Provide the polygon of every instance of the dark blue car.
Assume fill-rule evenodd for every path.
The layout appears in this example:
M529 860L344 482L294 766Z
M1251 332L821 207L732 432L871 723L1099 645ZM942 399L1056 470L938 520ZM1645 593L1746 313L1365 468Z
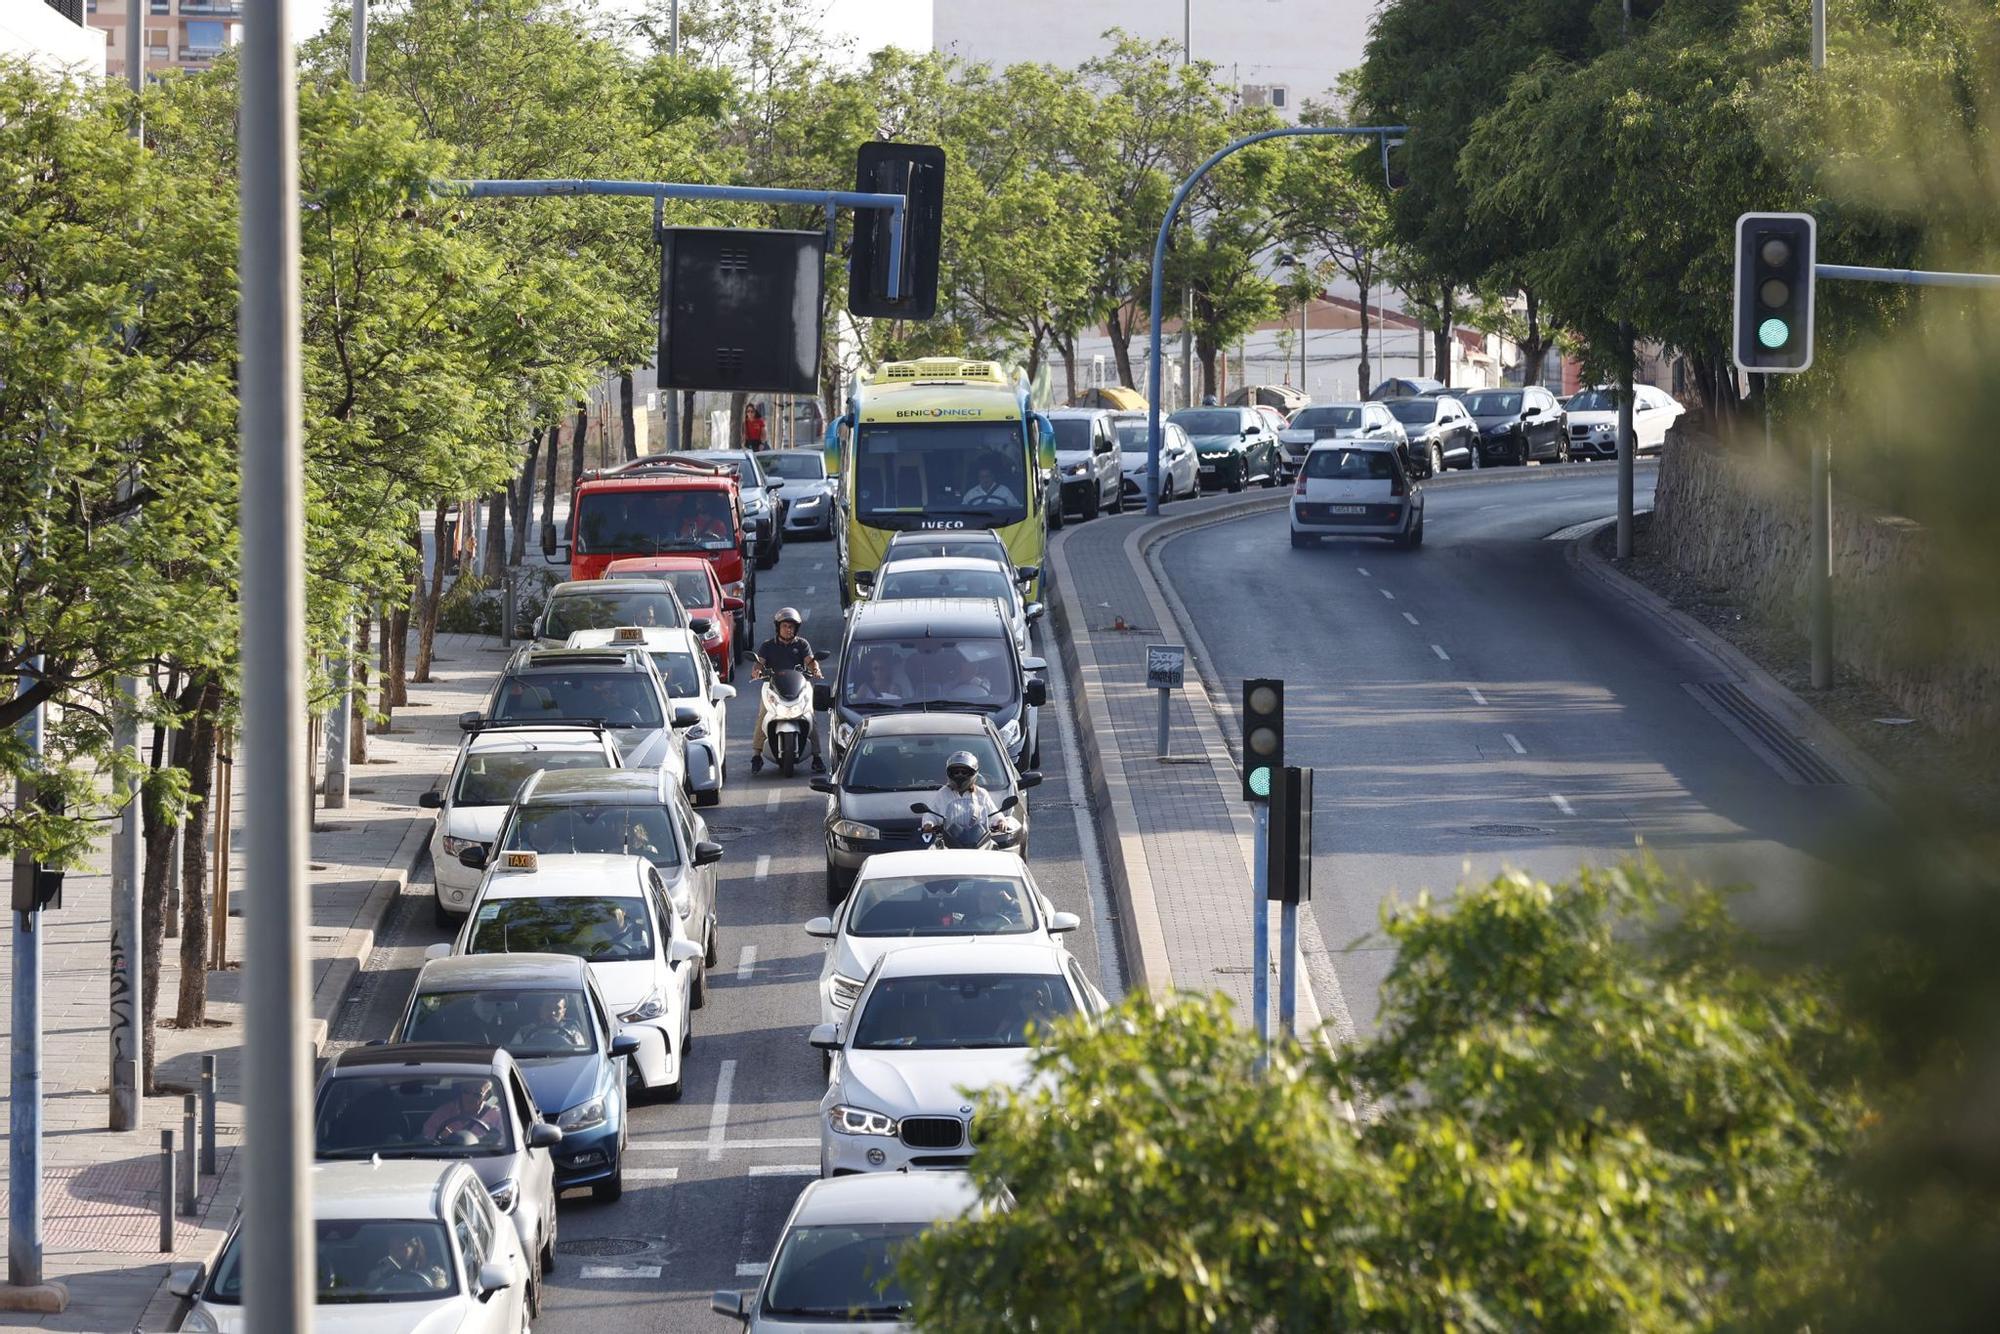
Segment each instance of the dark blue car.
M626 1140L626 1065L639 1040L619 1032L584 962L576 957L522 953L441 958L424 964L392 1041L469 1043L506 1048L518 1064L544 1117L564 1132L553 1153L556 1189L590 1186L597 1201L611 1202L622 1195L622 1156Z

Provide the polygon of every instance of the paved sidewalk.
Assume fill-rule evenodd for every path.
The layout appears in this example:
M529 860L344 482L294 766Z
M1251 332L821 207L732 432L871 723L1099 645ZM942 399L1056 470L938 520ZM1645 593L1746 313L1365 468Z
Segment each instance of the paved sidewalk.
M171 1028L180 975L177 937L164 940L156 1036L156 1080L176 1093L146 1099L141 1130L113 1133L107 1126L109 890L105 856L64 883L65 907L45 918L43 1216L46 1276L69 1285L70 1307L57 1316L0 1313L0 1328L109 1331L169 1329L179 1303L163 1287L171 1267L209 1258L232 1219L240 1190L233 1155L241 1134L240 915L256 887L243 883L240 825L233 836L229 969L209 974L208 1027L194 1031ZM313 988L312 1039L317 1049L349 983L372 949L375 928L423 848L433 818L415 802L446 770L458 744L457 714L478 707L506 654L492 636L440 635L433 683L409 686L410 704L395 713L394 732L370 736L370 762L351 770L349 807L317 813L311 848L310 978ZM218 1056L220 1176L202 1179L200 1212L177 1223L173 1256L158 1252L158 1147L161 1128L181 1129L181 1090L197 1090L203 1054ZM239 766L234 776L238 812L246 783L257 779ZM0 990L10 983L11 953L0 949Z

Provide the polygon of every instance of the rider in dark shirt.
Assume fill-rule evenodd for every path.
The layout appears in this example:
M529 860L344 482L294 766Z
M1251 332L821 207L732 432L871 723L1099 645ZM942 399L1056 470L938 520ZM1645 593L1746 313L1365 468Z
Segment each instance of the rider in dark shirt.
M818 661L810 643L800 634L801 618L796 610L785 606L774 617L776 632L758 648L753 673L758 678L786 671L798 671L810 676L819 676ZM758 713L752 731L752 772L762 771L766 727L763 694L760 690ZM810 758L813 773L824 773L823 761L816 746Z

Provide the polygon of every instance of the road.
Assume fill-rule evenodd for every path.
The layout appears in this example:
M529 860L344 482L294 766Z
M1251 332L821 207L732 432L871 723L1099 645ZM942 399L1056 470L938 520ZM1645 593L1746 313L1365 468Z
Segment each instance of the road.
M702 812L727 851L719 893L721 962L711 975L710 1002L696 1014L685 1098L677 1104L634 1105L625 1197L609 1207L573 1193L561 1205L557 1270L548 1276L545 1310L535 1329L552 1334L703 1330L733 1327L708 1309L713 1289L753 1285L793 1199L818 1168L817 1103L825 1088L818 1054L806 1046L806 1032L815 1021L822 945L802 934L801 924L826 910L820 828L825 798L809 791L804 774L789 780L749 775L749 726L755 710L742 672L744 695L730 708L731 782L720 807ZM1078 825L1087 814L1057 707L1043 712L1044 786L1034 792L1033 866L1058 908L1079 913L1086 923L1069 944L1108 996L1121 993L1103 893L1093 834ZM334 1047L388 1034L428 945L446 936L431 924L427 872L399 900L333 1034ZM824 654L837 651L840 626L831 543L788 543L776 568L760 573L759 608L766 616L788 602L806 613L805 633Z
M1244 676L1275 675L1287 679L1286 761L1316 768L1314 914L1358 1028L1368 1030L1392 955L1376 935L1383 900L1451 888L1511 865L1551 878L1628 853L1640 837L1666 861L1758 887L1747 907L1777 923L1797 904L1814 844L1868 800L1847 786L1797 784L1711 712L1699 687L1727 676L1708 656L1641 615L1566 560L1566 544L1547 535L1615 512L1615 467L1604 463L1455 475L1428 487L1425 546L1414 553L1360 541L1292 551L1283 510L1197 530L1169 541L1158 555L1232 701ZM1639 468L1637 505L1650 506L1655 467Z

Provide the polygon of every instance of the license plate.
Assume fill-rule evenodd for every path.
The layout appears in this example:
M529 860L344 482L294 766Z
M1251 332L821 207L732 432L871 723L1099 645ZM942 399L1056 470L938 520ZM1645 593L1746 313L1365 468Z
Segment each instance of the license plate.
M1337 515L1365 515L1368 511L1366 505L1344 505L1336 504L1329 506L1330 513Z
M1198 471L1203 475L1208 475L1212 474L1217 470L1216 465L1202 465Z

